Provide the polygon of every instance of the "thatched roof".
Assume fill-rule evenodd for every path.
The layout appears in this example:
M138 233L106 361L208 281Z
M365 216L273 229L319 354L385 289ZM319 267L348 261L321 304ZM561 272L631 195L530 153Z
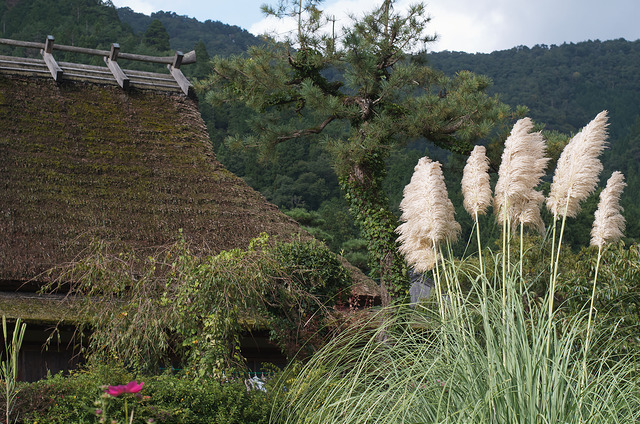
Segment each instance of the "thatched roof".
M245 248L251 239L263 232L286 237L302 232L300 227L217 161L211 148L207 131L195 101L183 95L133 91L124 92L118 87L76 83L57 84L49 79L30 79L1 76L0 82L0 281L47 280L42 273L52 267L71 261L83 252L92 239L116 241L135 249L152 248L176 241L180 230L193 245L206 247L214 252L237 247Z

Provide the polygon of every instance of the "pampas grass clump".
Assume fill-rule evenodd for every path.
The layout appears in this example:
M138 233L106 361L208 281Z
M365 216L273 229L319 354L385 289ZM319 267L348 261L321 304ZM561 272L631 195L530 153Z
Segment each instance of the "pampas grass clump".
M296 379L286 385L283 408L273 416L280 423L389 424L393 423L586 424L640 422L640 386L637 376L637 357L615 355L615 332L595 332L592 327L593 301L589 312L559 319L553 307L555 275L545 296L532 302L524 290L521 264L511 264L508 248L493 256L494 271L485 274L480 257L480 273L464 271L459 261L444 257L437 246L456 237L460 229L455 222L439 164L423 157L416 167L401 204L403 223L397 228L402 251L415 271L422 272L434 268L435 296L413 308L398 305L369 316L369 320L350 327L315 354ZM512 225L532 224L539 228L541 196L536 190L546 164L544 141L528 118L517 122L506 144L494 199L497 218L503 217L503 247ZM557 217L576 214L580 200L593 191L601 166L597 157L604 147L606 115L604 111L568 144L559 163L548 204L554 213L554 238ZM600 253L603 244L620 237L625 223L619 212L619 198L624 184L623 175L615 172L603 192L592 235ZM486 160L483 149L477 148L467 162L463 184L466 210L476 219L490 203ZM589 348L591 343L601 343L600 356L594 358ZM463 277L472 284L462 292L459 282ZM552 255L551 268L557 270L557 264ZM440 291L442 281L446 286L446 296Z
M489 165L489 160L486 155L486 148L483 146L475 146L468 159L463 171L463 175L461 183L463 198L463 205L465 209L474 219L477 223L478 215L486 214L486 209L491 205L492 195L490 184L490 178L488 173Z
M554 216L551 260L549 316L553 310L559 258L566 218L576 216L580 210L580 203L595 191L598 181L599 175L603 168L599 156L606 146L608 119L607 110L601 112L577 134L570 141L562 152L557 165L549 195L546 201L547 206ZM557 248L555 242L556 221L562 216L562 225L558 239ZM554 250L558 251L554 260Z
M346 424L444 423L523 424L557 423L570 424L632 423L640 419L639 386L629 375L635 368L629 359L605 355L587 360L583 369L581 341L584 316L568 319L561 333L532 320L515 289L515 281L510 280L506 308L511 312L505 315L500 296L495 291L482 296L483 290L476 281L465 301L459 306L452 302L443 320L424 303L414 309L398 306L371 316L368 321L346 330L316 354L284 392L284 408L276 413L275 422L317 424L333 423ZM609 341L603 338L596 341L605 345Z
M618 240L622 237L625 226L625 220L621 213L622 208L619 204L620 196L626 184L622 173L615 171L609 179L605 188L600 194L600 200L598 208L595 212L590 244L598 247L598 253L592 288L592 293L590 302L587 326L587 337L585 343L585 356L590 344L590 332L592 319L594 311L594 306L597 278L604 245Z

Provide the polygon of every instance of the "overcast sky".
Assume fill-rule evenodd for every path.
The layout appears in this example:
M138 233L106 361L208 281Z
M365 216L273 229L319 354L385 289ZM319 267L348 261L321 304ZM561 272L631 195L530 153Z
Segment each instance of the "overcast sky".
M425 2L432 19L429 32L438 34L439 40L427 47L432 51L450 50L474 53L509 49L522 44L531 47L537 44L559 45L565 42L577 42L589 40L608 40L622 38L629 40L640 40L640 0L433 0ZM286 32L287 27L280 23L276 26L264 18L260 11L260 5L264 3L275 4L277 1L257 0L112 0L117 7L129 7L135 11L147 14L157 11L170 11L204 21L208 19L242 27L257 35L266 32ZM377 3L370 0L325 0L323 7L328 14L336 16L339 24L347 25L349 14L361 15ZM416 0L398 0L395 4L396 10L401 10L410 4L414 4Z

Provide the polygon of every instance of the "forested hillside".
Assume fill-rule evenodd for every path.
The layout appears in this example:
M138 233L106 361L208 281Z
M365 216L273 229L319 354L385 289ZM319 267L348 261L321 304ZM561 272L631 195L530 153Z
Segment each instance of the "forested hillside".
M245 51L249 46L258 42L257 38L242 28L225 24L221 22L209 20L203 22L171 12L162 11L154 13L149 16L135 12L128 8L118 8L118 14L122 22L130 25L135 34L143 35L154 20L159 20L169 34L171 48L178 50L183 49L191 49L201 41L211 55L224 55L239 54Z
M44 42L47 35L54 35L58 43L94 48L108 48L112 42L119 42L123 49L131 50L138 45L140 40L135 37L132 30L118 19L117 10L104 4L99 0L65 0L61 1L33 0L0 0L0 26L3 38L10 38L28 41Z
M640 58L640 41L612 40L550 46L520 47L488 54L470 54L458 52L429 53L424 57L429 65L450 75L464 69L489 76L493 81L492 93L500 93L502 101L512 106L523 105L529 107L529 115L547 130L556 130L569 137L604 108L610 111L610 148L605 155L603 181L615 170L623 171L629 183L622 200L628 222L627 235L640 240L640 207L637 202L640 191ZM209 71L207 63L208 56L241 54L251 45L261 41L241 28L214 21L202 22L170 12L158 12L148 16L98 0L0 0L0 26L2 37L41 42L47 34L54 34L56 42L94 48L107 48L111 42L119 42L123 51L170 55L176 49L187 51L195 48L198 54L198 64L183 67L191 79L204 78ZM219 159L232 171L242 177L271 201L285 209L327 241L333 249L351 252L353 260L365 247L358 240L339 192L337 181L322 143L289 145L278 148L269 162L259 161L257 151L235 151L223 141L230 135L248 133L249 111L235 104L212 110L202 98L201 108ZM415 140L407 149L392 154L388 165L389 173L386 184L392 204L397 205L417 159L426 153L448 162L446 169L451 187L458 185L464 158L453 156L436 148L426 140ZM571 225L582 225L584 234L590 222L578 219Z
M611 111L611 136L623 136L640 112L638 97L640 90L640 39L633 42L620 39L609 41L593 41L557 46L538 45L532 48L522 46L489 54L472 54L456 52L440 52L427 54L427 59L432 66L451 75L463 69L490 76L495 84L492 91L500 93L503 101L511 105L524 104L530 109L532 119L545 124L547 128L568 133L576 131L603 109Z

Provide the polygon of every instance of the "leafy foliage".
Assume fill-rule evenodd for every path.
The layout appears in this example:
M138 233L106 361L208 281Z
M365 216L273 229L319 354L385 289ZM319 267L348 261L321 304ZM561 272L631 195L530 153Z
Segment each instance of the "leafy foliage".
M598 275L598 282L596 289L594 307L597 312L596 319L603 329L616 328L621 342L617 347L619 354L638 351L640 347L640 340L637 335L640 324L640 244L635 244L627 246L622 242L612 245L608 245L603 252ZM583 249L577 257L575 265L560 282L560 292L566 300L564 306L568 315L573 315L588 307L588 303L592 294L592 287L596 263L597 250L592 247Z
M92 254L72 265L61 275L60 280L74 282L71 293L84 296L86 314L91 317L90 357L94 361L120 361L138 370L156 370L174 357L198 376L212 375L219 378L232 369L243 369L244 363L239 348L239 334L252 328L271 328L273 338L289 356L295 355L303 344L310 350L322 344L327 333L325 320L332 305L347 297L351 281L350 276L337 259L326 247L314 241L272 242L264 234L246 250L235 249L212 256L193 255L186 242L182 241L146 259L137 258L134 253L112 254L108 245L97 243Z

